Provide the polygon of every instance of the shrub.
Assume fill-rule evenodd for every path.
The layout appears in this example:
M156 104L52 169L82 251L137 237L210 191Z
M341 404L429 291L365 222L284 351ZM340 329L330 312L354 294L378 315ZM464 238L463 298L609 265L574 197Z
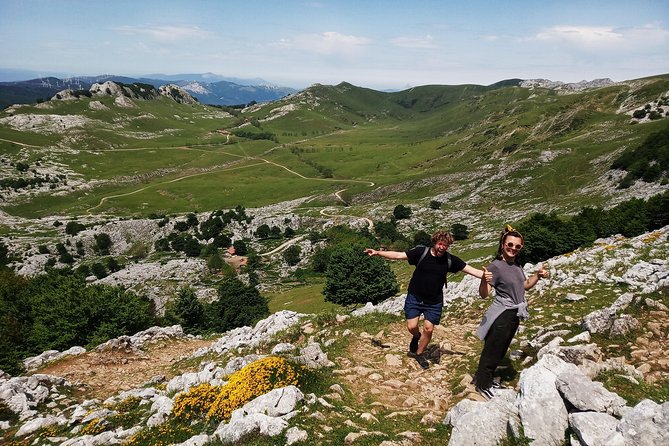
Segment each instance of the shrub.
M436 200L432 200L429 205L431 209L435 210L439 210L441 208L442 204L441 202Z
M187 392L178 394L175 398L172 414L177 417L186 420L192 420L206 416L221 391L221 386L214 386L208 383L204 383L190 388Z
M642 109L637 109L639 110L635 110L633 114L633 118L638 119L643 119L646 115L646 110Z
M382 243L390 244L397 241L403 240L403 236L398 230L396 224L392 222L387 222L379 221L374 224L374 230L376 234Z
M414 234L413 239L413 245L416 246L420 245L427 246L432 246L431 235L425 231L421 230L419 230Z
M412 213L411 208L407 206L401 204L399 205L398 205L394 208L393 213L394 218L398 220L402 219L406 219L410 217Z
M198 332L206 326L205 313L204 305L199 301L191 288L186 287L180 289L174 304L174 311L184 329L188 333Z
M96 252L102 255L109 255L109 249L112 245L112 241L109 235L105 233L94 234L95 244L93 248Z
M266 298L260 295L258 291L255 287L246 285L235 277L233 278L226 278L221 284L218 289L219 299L211 303L207 308L206 313L211 316L211 328L218 331L223 332L239 327L252 325L257 321L270 314Z
M354 245L355 246L339 246L333 249L329 259L326 274L326 283L323 292L326 301L345 306L349 306L371 302L375 304L396 294L399 290L399 286L396 277L385 260L379 257L369 257L364 251L362 247Z
M235 249L235 251L236 255L240 255L241 256L246 255L248 251L246 243L242 240L236 240L232 245Z
M283 253L283 257L286 262L289 266L293 266L300 262L301 248L296 245L292 245L286 249Z
M257 228L256 235L259 239L266 239L269 237L270 233L270 229L269 225L265 224L262 224Z
M107 270L105 266L101 263L100 262L96 262L91 265L91 272L99 279L101 279L107 276Z
M455 240L466 240L468 237L468 229L466 225L458 223L456 223L452 225L451 229L451 233L452 233Z
M84 225L78 222L74 221L71 221L66 224L65 230L66 234L71 235L75 235L85 229Z
M8 275L0 275L0 361L4 371L16 371L17 365L12 366L12 360L41 353L50 349L64 350L75 345L96 345L111 338L136 332L147 328L154 323L153 310L151 302L119 287L100 285L87 285L84 276L69 270L51 270L46 274L26 280Z
M274 389L299 384L300 369L291 365L285 358L270 356L253 362L237 372L230 376L228 383L224 386L209 410L207 417L216 420L229 419L233 411L255 398L265 394Z
M188 420L194 420L200 418L205 418L217 421L229 419L233 411L257 397L265 394L274 389L298 384L301 373L301 366L295 366L282 357L270 356L253 362L230 376L228 382L222 386L213 386L207 383L192 388L187 392L176 396L172 413L178 418Z

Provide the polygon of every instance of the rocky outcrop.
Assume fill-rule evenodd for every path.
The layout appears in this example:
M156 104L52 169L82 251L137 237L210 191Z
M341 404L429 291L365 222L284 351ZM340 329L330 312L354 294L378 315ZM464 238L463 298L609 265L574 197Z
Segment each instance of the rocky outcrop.
M286 310L283 310L273 314L267 318L258 322L254 328L248 327L242 327L231 330L209 347L196 351L193 356L196 357L203 356L209 352L219 354L245 347L254 347L268 341L273 335L298 323L302 315L298 313Z
M272 437L279 435L288 427L288 420L296 415L295 411L298 405L304 398L303 394L296 386L289 386L284 388L275 389L266 394L256 398L233 412L229 422L220 424L214 434L223 444L238 444L243 437L252 433L256 433Z
M483 445L494 445L511 434L518 443L531 438L534 443L544 445L563 444L567 428L574 432L571 439L571 445L645 445L666 444L669 439L669 402L658 404L646 399L631 409L621 397L607 390L599 383L591 381L576 365L568 363L553 355L546 355L533 366L522 371L519 384L520 392L508 389L494 391L494 397L486 402L463 400L451 409L444 420L444 424L452 425L453 432L448 446Z
M74 356L82 354L87 351L84 347L76 346L62 352L55 350L46 351L37 356L24 359L22 364L27 371L32 371L37 369L49 362L59 360L68 356Z
M159 93L164 96L170 97L177 102L183 104L196 104L199 102L191 96L186 90L176 85L172 84L161 86L159 88Z
M100 352L111 351L140 352L147 344L166 340L183 339L193 337L190 335L186 335L180 325L175 325L168 327L163 327L155 326L143 331L137 333L131 336L123 336L115 338L97 346L95 350Z
M563 94L577 93L582 91L607 87L615 84L610 78L602 78L589 81L584 80L574 83L566 83L559 81L552 81L545 79L529 79L521 81L519 85L521 87L530 89L537 88L545 88L555 90Z

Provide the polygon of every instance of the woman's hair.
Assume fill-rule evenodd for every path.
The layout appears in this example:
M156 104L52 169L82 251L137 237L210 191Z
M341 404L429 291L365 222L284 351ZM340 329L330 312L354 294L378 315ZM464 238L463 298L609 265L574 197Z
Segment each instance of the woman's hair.
M433 247L437 242L441 241L445 242L449 246L454 242L454 238L452 234L448 232L442 230L438 230L432 235L431 240Z
M507 237L510 236L516 237L521 239L522 244L524 245L524 238L521 233L516 230L509 225L506 225L505 229L501 232L499 241L498 250L495 258L499 260L503 259L502 251L503 253L503 247ZM514 260L516 264L520 265L520 260L517 254Z

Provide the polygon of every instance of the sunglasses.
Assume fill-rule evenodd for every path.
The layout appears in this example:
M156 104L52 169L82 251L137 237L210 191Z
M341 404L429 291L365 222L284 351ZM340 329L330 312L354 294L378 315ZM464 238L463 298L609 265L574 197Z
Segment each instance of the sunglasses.
M522 249L523 245L518 244L514 244L511 242L507 242L506 245L507 248L518 250Z

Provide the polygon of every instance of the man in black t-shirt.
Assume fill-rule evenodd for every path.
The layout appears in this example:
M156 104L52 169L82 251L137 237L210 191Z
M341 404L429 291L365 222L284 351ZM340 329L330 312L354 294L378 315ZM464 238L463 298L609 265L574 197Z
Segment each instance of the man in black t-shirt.
M409 284L404 309L408 330L412 335L408 354L416 359L420 366L424 369L429 368L429 363L423 354L431 339L434 327L440 323L443 306L443 288L447 283L447 272L455 273L462 271L480 279L483 272L466 264L463 260L446 252L454 240L452 234L439 230L432 235L432 247L417 246L405 252L391 251L381 251L368 248L364 251L371 256L377 255L392 260L406 260L416 267ZM419 318L422 313L424 317L423 332L419 329Z

